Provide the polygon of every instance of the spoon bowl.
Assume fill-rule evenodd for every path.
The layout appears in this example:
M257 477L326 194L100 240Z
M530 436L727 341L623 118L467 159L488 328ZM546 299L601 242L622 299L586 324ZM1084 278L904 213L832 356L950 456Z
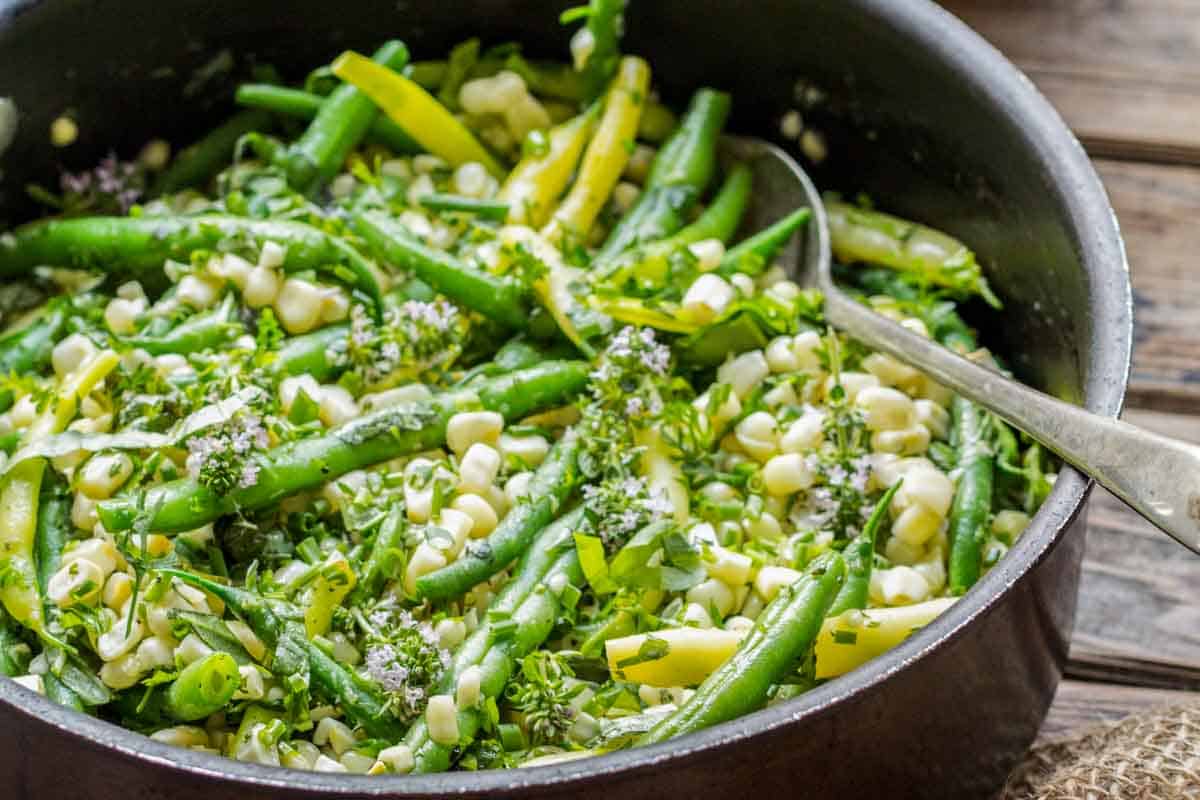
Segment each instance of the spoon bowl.
M822 291L826 321L869 346L919 369L941 383L1022 430L1077 469L1101 484L1151 523L1196 554L1200 554L1200 447L1155 434L1114 418L1097 415L1029 387L989 367L954 352L899 325L846 294L833 281L829 226L821 197L804 169L784 150L759 138L725 137L724 146L727 157L748 163L754 173L756 195L749 216L754 229L762 228L798 208L810 208L813 215L802 240L790 242L780 258L798 284Z

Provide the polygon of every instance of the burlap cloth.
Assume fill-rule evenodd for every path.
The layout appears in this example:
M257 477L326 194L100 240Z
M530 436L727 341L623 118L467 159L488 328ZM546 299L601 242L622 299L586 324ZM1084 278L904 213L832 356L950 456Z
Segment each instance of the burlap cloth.
M1188 704L1134 715L1114 724L1103 725L1036 746L1009 779L999 800L1110 800L1174 800L1178 798L1200 798L1200 704Z

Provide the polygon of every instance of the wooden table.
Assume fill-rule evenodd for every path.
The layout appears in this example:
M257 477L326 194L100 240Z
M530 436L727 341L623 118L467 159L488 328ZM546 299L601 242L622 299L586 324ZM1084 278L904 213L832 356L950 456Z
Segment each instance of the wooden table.
M946 0L942 4L982 34L1025 71L1062 114L1092 156L1120 220L1131 267L1136 309L1135 351L1125 419L1149 429L1200 443L1200 0ZM1092 494L1078 618L1068 670L1041 735L1055 736L1093 721L1119 718L1140 709L1200 697L1200 560L1155 530L1102 489Z

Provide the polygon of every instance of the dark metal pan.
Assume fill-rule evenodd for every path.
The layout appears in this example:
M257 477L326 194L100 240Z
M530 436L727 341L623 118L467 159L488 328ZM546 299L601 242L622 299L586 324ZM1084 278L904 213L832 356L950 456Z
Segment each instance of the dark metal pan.
M867 191L892 210L937 224L969 242L984 260L1007 311L978 318L989 341L1026 381L1103 414L1118 413L1126 383L1131 345L1131 294L1121 239L1104 191L1081 148L1050 106L1018 71L974 33L930 2L878 0L638 0L628 16L628 49L649 56L663 94L676 101L701 82L735 93L735 131L774 138L780 114L793 106L798 77L822 88L828 100L806 115L826 132L831 158L815 175L827 187ZM8 681L0 680L0 795L16 798L258 798L287 796L742 797L988 797L1034 737L1059 680L1074 617L1088 482L1065 468L1050 498L1005 560L944 616L891 653L798 699L664 745L536 769L421 777L372 778L279 771L164 746L113 726L62 709ZM521 40L533 53L563 53L566 35L555 22L559 4L535 0L320 0L121 0L0 0L0 96L13 96L23 116L16 142L0 163L0 218L16 222L31 212L23 198L26 181L51 179L63 155L48 144L50 120L69 108L82 128L68 166L83 166L113 148L128 153L154 134L185 141L227 111L233 74L198 80L193 70L227 48L237 71L257 59L296 77L346 46L368 47L387 36L403 37L417 54L435 55L468 35Z

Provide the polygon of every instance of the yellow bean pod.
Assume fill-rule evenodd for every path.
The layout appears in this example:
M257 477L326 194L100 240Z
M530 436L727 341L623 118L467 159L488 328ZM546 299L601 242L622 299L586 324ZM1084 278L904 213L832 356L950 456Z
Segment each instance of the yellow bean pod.
M544 154L527 156L516 165L499 191L497 199L509 205L508 223L542 227L548 220L553 206L566 188L587 143L595 129L600 109L600 105L593 105L589 110L555 127L548 133L548 148Z

